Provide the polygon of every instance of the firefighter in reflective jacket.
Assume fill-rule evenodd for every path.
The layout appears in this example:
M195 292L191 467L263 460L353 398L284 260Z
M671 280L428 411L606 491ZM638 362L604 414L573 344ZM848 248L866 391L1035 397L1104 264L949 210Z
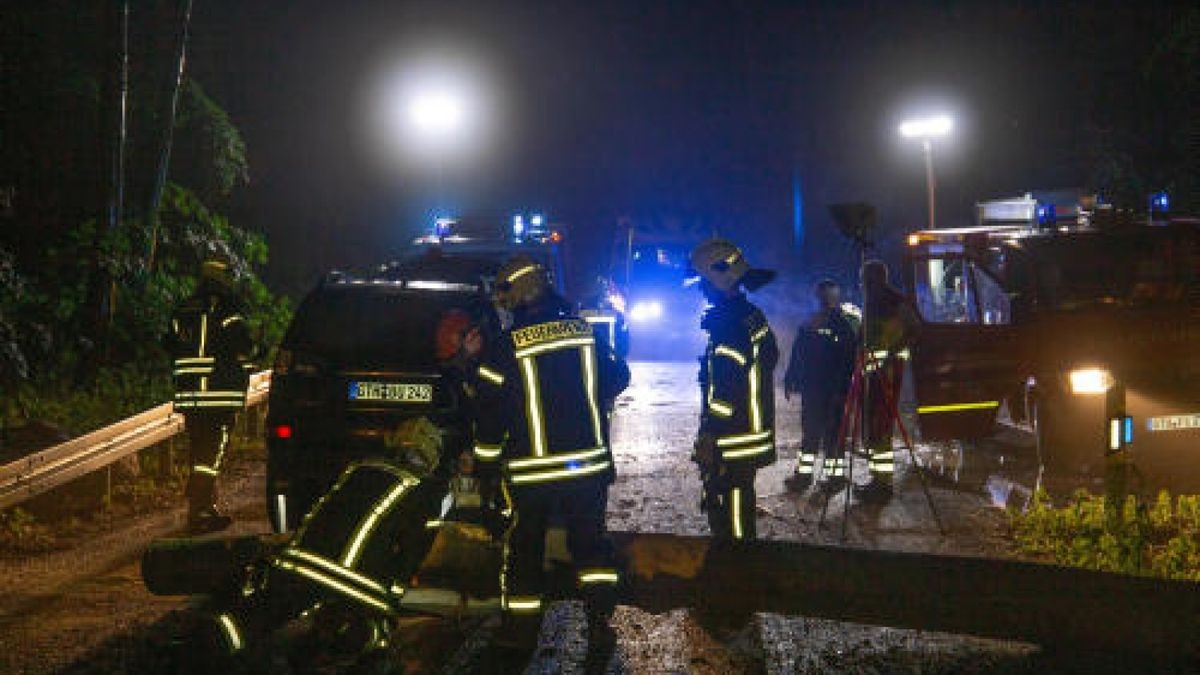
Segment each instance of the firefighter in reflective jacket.
M188 435L191 471L186 486L189 529L196 533L222 530L232 521L216 509L216 482L223 464L237 414L245 407L250 358L253 344L234 292L234 278L227 263L219 260L210 260L203 263L199 288L175 310L167 342L173 357L174 408L185 415L185 427Z
M479 370L479 414L476 421L476 460L483 482L494 476L511 515L511 525L504 538L505 563L501 573L501 602L507 620L503 638L525 648L536 638L542 610L542 578L545 536L550 518L563 523L567 531L567 544L575 566L577 584L587 602L593 650L605 647L594 642L598 635L609 635L607 615L611 610L619 576L605 529L607 494L615 473L604 411L629 382L629 368L551 288L546 269L528 257L518 256L503 265L497 277L495 299L498 306L512 312L514 322L486 352Z
M840 286L834 281L828 279L817 283L816 296L819 307L798 330L784 379L786 397L799 393L801 397L801 425L802 441L795 474L786 481L790 490L805 491L816 478L816 463L819 455L824 454L822 488L834 492L846 486L846 461L838 434L841 428L846 400L857 355L861 313L854 305L842 302Z
M593 326L598 338L607 342L619 358L626 359L629 351L629 328L624 312L624 303L622 298L614 292L612 285L607 279L601 277L596 279L591 293L580 302L579 316Z
M919 326L917 314L903 293L891 285L887 265L880 260L870 260L863 264L861 272L864 295L863 335L866 384L865 442L869 460L870 480L866 485L855 487L855 493L863 502L886 503L892 497L895 462L892 440L898 399L902 387L905 363Z
M695 446L695 460L700 467L704 488L703 502L714 537L729 539L752 539L756 536L754 479L757 470L775 461L773 373L778 359L776 340L762 311L748 301L742 290L755 291L775 277L772 271L750 268L740 249L728 241L716 239L703 242L692 252L690 262L710 306L700 324L710 336L701 367L702 408L699 433Z

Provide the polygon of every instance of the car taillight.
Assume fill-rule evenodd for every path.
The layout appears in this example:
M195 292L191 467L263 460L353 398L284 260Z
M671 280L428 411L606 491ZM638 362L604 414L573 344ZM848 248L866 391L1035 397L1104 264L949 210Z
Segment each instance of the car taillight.
M273 375L287 375L290 371L292 367L294 358L293 351L280 348L277 352L273 368Z
M275 438L283 440L291 439L294 434L294 430L292 426L287 424L281 424L273 426L272 434Z

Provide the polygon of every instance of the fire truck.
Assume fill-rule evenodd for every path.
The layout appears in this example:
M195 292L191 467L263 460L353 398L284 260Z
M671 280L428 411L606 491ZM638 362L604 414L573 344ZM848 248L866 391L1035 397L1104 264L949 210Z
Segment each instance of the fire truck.
M911 357L920 433L925 440L975 440L990 434L1002 410L1035 433L1041 465L1071 472L1092 473L1102 468L1106 454L1127 449L1142 473L1157 485L1195 485L1200 475L1200 253L1200 219L1169 217L1167 195L1154 196L1149 216L1115 210L1090 197L1065 198L1061 192L979 203L977 227L917 231L908 235L903 267L908 293L923 322Z

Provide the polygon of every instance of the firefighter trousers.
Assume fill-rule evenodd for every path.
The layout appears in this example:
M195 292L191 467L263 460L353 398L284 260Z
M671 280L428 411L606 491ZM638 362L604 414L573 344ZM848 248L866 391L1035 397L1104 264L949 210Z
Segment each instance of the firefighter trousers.
M868 454L868 464L872 479L890 481L895 471L895 455L893 447L893 434L895 430L897 405L903 382L903 362L894 355L879 361L879 366L866 373L868 394L864 440Z
M802 393L801 408L801 428L802 438L796 473L811 478L815 478L818 457L823 454L823 475L827 478L846 476L845 458L838 435L843 420L846 392L812 391Z
M189 442L189 461L190 471L185 491L188 503L189 513L193 515L214 506L217 500L216 480L225 462L231 436L238 413L231 411L213 411L209 412L190 412L185 414L185 427Z
M577 585L587 604L589 613L604 616L615 606L615 592L619 579L612 545L607 536L605 522L609 484L604 480L584 478L571 480L556 484L505 491L515 515L504 539L504 563L501 573L502 604L509 615L540 615L542 610L543 572L546 532L553 521L560 521L566 530L567 547L574 563Z
M756 501L755 482L756 470L751 467L724 467L716 468L717 475L706 475L702 477L704 494L703 502L713 538L731 540L754 540L757 535L755 507Z

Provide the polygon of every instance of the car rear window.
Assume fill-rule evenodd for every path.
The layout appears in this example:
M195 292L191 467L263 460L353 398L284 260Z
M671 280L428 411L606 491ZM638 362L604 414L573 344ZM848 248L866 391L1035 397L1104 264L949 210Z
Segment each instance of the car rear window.
M434 366L434 334L440 318L449 310L463 309L484 323L486 308L477 294L450 292L420 293L389 287L365 286L338 286L315 291L299 306L284 342L289 349L322 359L339 368L367 369L376 368L426 370Z

